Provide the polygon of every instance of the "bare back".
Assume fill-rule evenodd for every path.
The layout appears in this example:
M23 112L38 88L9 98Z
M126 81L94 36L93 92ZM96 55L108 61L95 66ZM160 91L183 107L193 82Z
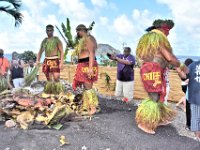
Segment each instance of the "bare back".
M95 52L97 47L97 43L95 38L91 35L88 35L86 39L85 48L85 50L82 50L79 55L79 59L89 57L90 50L91 51L93 51L95 57Z

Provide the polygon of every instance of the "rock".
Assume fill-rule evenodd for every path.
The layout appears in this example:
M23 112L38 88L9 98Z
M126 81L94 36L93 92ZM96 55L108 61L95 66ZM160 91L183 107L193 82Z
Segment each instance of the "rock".
M5 125L7 128L11 128L16 126L16 122L15 122L12 120L7 120L5 123Z

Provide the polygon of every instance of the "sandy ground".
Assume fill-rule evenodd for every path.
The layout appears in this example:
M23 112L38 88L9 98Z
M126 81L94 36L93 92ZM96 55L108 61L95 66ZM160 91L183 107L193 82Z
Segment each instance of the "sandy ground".
M159 127L157 130L155 135L150 135L146 134L137 128L136 124L134 119L137 106L132 104L126 104L120 101L114 100L104 97L100 99L100 104L102 111L94 116L91 121L88 119L83 121L69 122L65 122L63 130L58 131L44 128L36 129L22 130L18 128L10 129L6 129L3 123L0 124L0 150L200 150L200 143L196 141L192 138L194 134L184 129L185 117L184 112L178 109L178 115L175 121L171 124L165 127ZM60 147L59 138L62 135L64 135L71 144ZM135 102L138 103L139 101Z

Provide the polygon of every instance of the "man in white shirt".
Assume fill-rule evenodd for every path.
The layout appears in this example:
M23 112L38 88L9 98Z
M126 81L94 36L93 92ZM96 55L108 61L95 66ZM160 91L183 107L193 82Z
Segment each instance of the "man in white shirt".
M34 61L33 59L30 59L28 63L29 64L25 69L25 77L31 73L34 69L35 68ZM39 77L39 72L38 72L36 77L34 81L32 82L37 82Z

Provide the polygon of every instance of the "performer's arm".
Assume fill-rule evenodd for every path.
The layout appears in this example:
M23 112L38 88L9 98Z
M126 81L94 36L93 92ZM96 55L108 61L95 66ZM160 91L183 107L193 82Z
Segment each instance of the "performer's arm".
M62 43L59 39L58 48L60 52L60 69L62 69L64 56L63 47Z
M40 59L42 54L44 50L43 48L43 44L45 40L43 40L40 47L39 51L37 55L36 65L38 65L40 63Z
M91 70L92 69L95 57L96 42L94 38L93 40L93 37L89 37L88 39L87 37L87 46L86 44L89 54L89 69Z
M164 47L163 46L160 50L161 53L166 60L175 67L179 67L181 64L175 56L171 53Z
M187 78L186 74L187 73L183 71L179 68L176 68L176 70L178 74L181 79L186 79Z

